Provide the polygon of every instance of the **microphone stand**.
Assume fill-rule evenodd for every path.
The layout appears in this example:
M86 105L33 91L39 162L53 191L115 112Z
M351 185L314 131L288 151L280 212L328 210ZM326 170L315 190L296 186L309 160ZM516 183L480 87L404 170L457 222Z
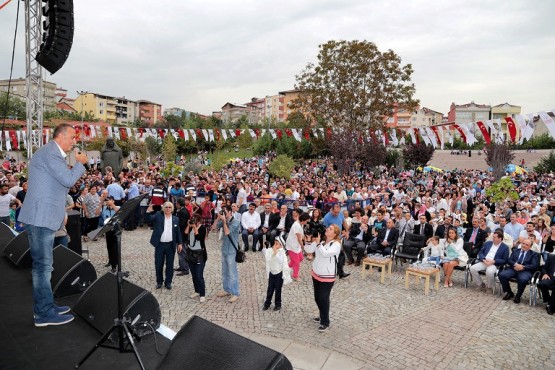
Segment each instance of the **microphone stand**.
M132 320L123 316L123 289L124 277L129 277L129 272L121 270L121 236L122 232L120 223L126 220L139 204L146 195L146 193L124 203L122 206L110 220L110 221L101 228L93 231L88 236L93 239L110 231L114 232L116 237L117 251L117 261L118 265L116 274L117 280L117 296L118 303L117 307L118 315L114 320L113 326L107 331L102 336L89 352L75 365L76 369L83 365L90 356L100 347L117 350L121 353L126 353L133 352L142 370L146 370L142 361L135 343L134 336L137 340L141 340L134 332ZM118 346L116 347L105 343L108 338L115 332L113 331L117 331L118 341ZM133 349L128 349L129 344ZM126 345L125 341L130 342Z

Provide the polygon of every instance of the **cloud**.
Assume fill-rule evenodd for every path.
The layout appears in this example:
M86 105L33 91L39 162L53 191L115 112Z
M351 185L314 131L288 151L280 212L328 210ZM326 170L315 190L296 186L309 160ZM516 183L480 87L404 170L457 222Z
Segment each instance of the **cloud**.
M331 39L364 39L375 42L381 50L393 49L405 63L413 63L417 96L424 106L446 113L451 102L464 103L474 100L478 103L497 104L507 101L523 107L523 112L553 109L555 77L550 72L555 56L551 17L555 9L555 3L547 1L454 0L449 2L424 0L400 2L352 0L259 1L253 0L169 1L95 1L75 1L75 39L67 64L56 75L45 77L70 91L87 90L109 95L156 101L167 107L176 106L203 113L219 110L226 101L244 103L251 98L277 94L281 90L292 88L297 74L310 62L315 62L319 45ZM4 51L11 50L15 13L15 2L0 11L0 46ZM14 77L25 75L22 11ZM8 78L10 52L0 54L1 78Z

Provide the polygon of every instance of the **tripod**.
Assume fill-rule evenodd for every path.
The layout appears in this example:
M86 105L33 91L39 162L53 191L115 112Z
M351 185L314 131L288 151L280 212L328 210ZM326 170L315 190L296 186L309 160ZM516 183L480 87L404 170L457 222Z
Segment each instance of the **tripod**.
M117 250L117 294L118 303L117 307L118 311L117 316L114 320L114 325L107 331L102 336L89 352L74 366L77 368L84 364L89 357L100 347L117 350L121 353L133 352L142 370L146 370L140 356L133 337L140 339L134 334L133 323L128 319L123 317L123 287L124 277L129 277L129 272L122 272L121 267L121 235L122 233L120 223L124 221L135 209L146 195L144 194L126 202L106 224L102 228L95 230L88 235L92 239L104 234L109 231L113 232L116 238ZM106 340L117 330L118 338L118 347L105 344ZM127 339L128 344L124 343ZM129 349L129 345L133 348Z

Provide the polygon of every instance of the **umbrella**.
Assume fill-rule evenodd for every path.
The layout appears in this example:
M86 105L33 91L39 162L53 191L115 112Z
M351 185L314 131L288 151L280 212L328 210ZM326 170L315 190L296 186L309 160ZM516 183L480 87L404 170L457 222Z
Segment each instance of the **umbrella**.
M438 173L444 172L443 169L433 166L427 166L422 170L425 172L440 172Z
M528 172L522 167L517 165L516 167L515 165L515 173L518 174L523 174Z

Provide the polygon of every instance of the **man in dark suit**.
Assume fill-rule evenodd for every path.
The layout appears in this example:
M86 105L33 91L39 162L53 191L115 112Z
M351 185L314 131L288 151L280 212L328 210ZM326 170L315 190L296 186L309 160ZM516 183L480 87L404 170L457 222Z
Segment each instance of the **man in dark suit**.
M503 297L503 300L508 300L514 298L514 303L520 303L521 296L525 289L528 282L538 267L539 255L535 252L531 250L532 242L529 238L522 241L520 249L515 249L511 255L508 262L509 266L499 273L498 277L504 292L507 294ZM517 279L517 291L516 295L512 292L509 281L512 277Z
M276 236L281 235L279 234L284 233L284 238L286 238L285 234L286 235L289 231L293 223L293 218L288 212L288 207L284 204L285 205L281 205L279 213L271 213L269 220L269 236L268 240L272 246Z
M176 250L181 253L182 249L182 237L178 217L172 215L174 206L171 202L165 202L162 206L162 211L154 213L154 207L152 203L148 206L146 217L148 222L153 223L153 231L150 242L155 248L155 262L156 278L157 282L156 289L161 289L163 282L167 289L172 289L173 267ZM163 274L164 260L166 264L165 282L163 279Z
M486 242L480 251L477 258L477 262L470 267L470 273L475 283L482 289L493 288L495 273L498 271L499 267L504 265L508 262L510 250L508 246L503 243L503 229L497 229L493 234L493 240ZM487 280L487 283L483 283L479 271L485 271Z
M264 236L266 237L266 241L269 241L270 234L270 226L269 228L270 216L272 215L271 210L271 205L268 203L264 205L264 211L260 213L261 224L259 232L259 249L262 249L263 245L263 240ZM272 245L274 244L270 244L270 248Z
M426 241L433 236L433 227L429 222L428 224L427 219L425 215L420 215L419 217L419 221L420 223L415 225L414 228L414 234L425 235L425 239Z
M483 246L487 236L484 230L479 228L479 221L478 217L474 217L472 221L472 227L468 227L463 237L463 242L469 242L473 243L473 248L472 246L470 257L476 257Z
M189 235L185 234L185 230L191 218L189 212L185 206L185 201L183 197L178 197L175 203L176 209L175 214L178 218L179 222L179 228L181 233L182 241L186 243L189 239ZM177 276L189 275L189 266L185 258L185 250L186 249L182 248L181 252L178 252L178 263L179 267L173 270L178 271Z
M399 231L394 226L394 222L391 218L387 220L385 228L380 229L375 243L372 243L369 247L371 253L379 253L381 252L383 256L387 256L391 254L391 248L397 244L398 239L399 235Z
M434 235L437 236L441 239L445 239L446 237L446 232L453 224L453 217L451 216L446 216L442 225L438 225L437 227Z
M547 304L547 313L551 315L555 312L555 294L551 294L550 290L555 289L555 255L550 254L544 266L542 266L541 273L541 279L538 284L538 287L542 293L543 302Z
M87 156L75 150L76 164L69 170L66 161L66 153L70 151L76 143L76 133L72 126L65 124L60 124L54 129L53 140L36 151L29 163L29 170L28 190L18 220L26 225L32 262L33 294L34 326L41 327L52 325L60 325L72 321L74 317L68 313L70 308L66 306L58 306L54 303L51 285L51 278L53 259L52 252L55 234L63 224L66 214L66 199L69 190L85 172L84 164L88 162Z

